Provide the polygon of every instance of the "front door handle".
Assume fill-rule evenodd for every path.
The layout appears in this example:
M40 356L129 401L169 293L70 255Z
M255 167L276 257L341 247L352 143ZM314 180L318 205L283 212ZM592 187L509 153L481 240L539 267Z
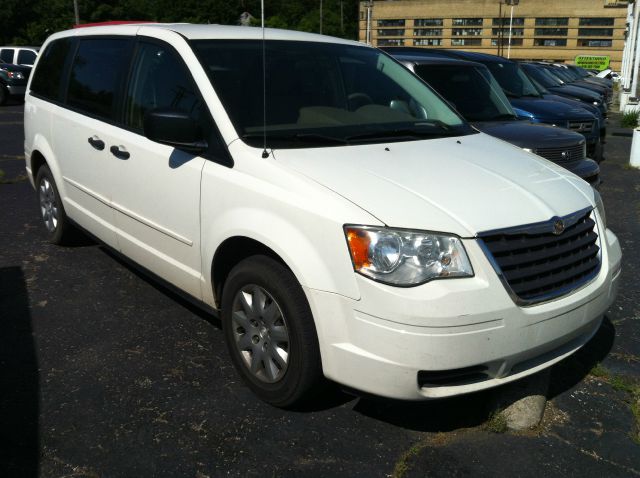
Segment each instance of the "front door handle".
M110 151L113 155L120 159L129 159L130 155L130 153L128 152L124 146L117 146L113 145L115 146L111 146Z
M88 143L95 149L100 151L104 150L105 146L105 143L96 135L93 136L89 138L88 139Z

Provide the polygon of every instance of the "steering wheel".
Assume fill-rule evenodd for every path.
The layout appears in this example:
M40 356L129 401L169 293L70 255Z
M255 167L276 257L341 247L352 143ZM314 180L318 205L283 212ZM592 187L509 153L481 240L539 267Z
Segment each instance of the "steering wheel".
M364 93L360 92L356 92L351 94L347 96L348 102L348 106L350 111L354 111L363 106L374 103L373 102L372 98L368 95Z

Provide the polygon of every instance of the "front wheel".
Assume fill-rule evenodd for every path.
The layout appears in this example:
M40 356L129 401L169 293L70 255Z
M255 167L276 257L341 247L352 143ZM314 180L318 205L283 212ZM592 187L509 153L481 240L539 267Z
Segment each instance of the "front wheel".
M266 256L252 256L239 263L231 272L224 286L222 298L222 322L226 340L233 363L248 386L263 400L277 407L290 407L301 404L323 381L321 363L317 335L310 308L302 288L290 270L278 262Z

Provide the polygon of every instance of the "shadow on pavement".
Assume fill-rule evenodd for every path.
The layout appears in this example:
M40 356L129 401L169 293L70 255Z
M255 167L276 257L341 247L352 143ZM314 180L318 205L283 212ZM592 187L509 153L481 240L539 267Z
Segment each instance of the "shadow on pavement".
M37 358L32 333L27 290L25 280L21 268L17 267L0 268L0 476L13 477L38 477L39 440L38 433L39 401L39 382Z
M551 370L550 384L547 398L551 399L559 395L572 388L582 381L596 365L604 359L612 349L615 337L615 327L606 315L602 324L592 339L583 347L578 351L557 364Z

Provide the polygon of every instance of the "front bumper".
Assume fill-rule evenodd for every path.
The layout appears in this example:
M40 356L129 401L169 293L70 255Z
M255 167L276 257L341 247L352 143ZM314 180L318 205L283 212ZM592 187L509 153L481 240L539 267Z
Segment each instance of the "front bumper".
M466 240L465 245L476 274L474 278L433 281L415 288L396 288L373 282L358 275L361 298L355 301L340 295L305 288L315 318L320 341L324 373L327 377L354 389L390 398L419 400L464 394L500 385L530 375L559 361L584 345L599 328L603 315L615 298L620 272L621 251L616 236L608 230L601 238L607 245L603 247L602 266L599 274L593 281L569 295L550 302L529 307L517 307L509 296L475 240ZM452 377L456 378L435 383L432 377Z

